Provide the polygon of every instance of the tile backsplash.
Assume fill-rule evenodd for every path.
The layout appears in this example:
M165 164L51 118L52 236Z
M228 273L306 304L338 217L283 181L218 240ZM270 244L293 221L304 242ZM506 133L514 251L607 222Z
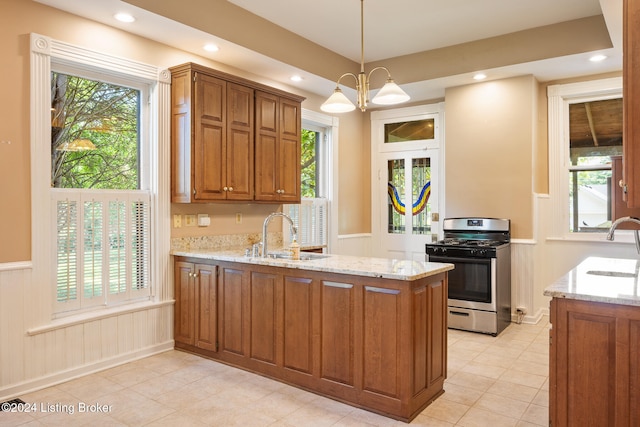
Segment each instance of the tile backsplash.
M177 237L171 239L171 250L177 250L206 249L245 248L250 248L253 244L262 241L261 233L249 233L247 234L237 234L191 237ZM269 247L278 248L282 246L283 240L282 232L269 232L267 235Z

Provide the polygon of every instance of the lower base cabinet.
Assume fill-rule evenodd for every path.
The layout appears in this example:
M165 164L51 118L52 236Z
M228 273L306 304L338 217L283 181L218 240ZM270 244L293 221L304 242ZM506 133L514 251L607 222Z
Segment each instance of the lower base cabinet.
M640 426L640 307L575 300L554 298L551 302L550 363L550 426L556 427L565 426Z
M175 265L175 271L174 278L176 303L174 313L174 338L176 342L210 351L216 351L217 335L217 283L216 266L191 262L177 261Z
M182 270L202 260L176 257L176 320L175 347L192 352L403 421L410 421L442 392L446 371L447 334L446 330L447 274L442 273L414 281L393 280L237 263L217 262L209 270L217 272L217 315L209 320L217 332L217 342L207 348L197 344L197 340L179 339L190 318L185 312L190 307L198 307L197 301L184 304L183 298L209 298L206 293L190 294L188 287L197 285L198 280L184 282Z

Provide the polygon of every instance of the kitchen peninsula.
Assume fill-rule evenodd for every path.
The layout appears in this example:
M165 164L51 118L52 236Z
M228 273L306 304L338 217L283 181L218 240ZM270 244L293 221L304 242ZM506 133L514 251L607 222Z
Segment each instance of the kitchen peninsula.
M448 264L320 254L303 254L301 259L246 257L244 250L173 250L175 265L175 347L257 373L337 400L403 421L410 421L443 392L443 385L446 373L447 337L446 309L447 299L447 273L454 265Z
M585 260L545 290L544 295L551 296L550 365L550 425L555 427L573 425L640 426L640 288L638 282L640 261L633 259L620 259L592 257Z

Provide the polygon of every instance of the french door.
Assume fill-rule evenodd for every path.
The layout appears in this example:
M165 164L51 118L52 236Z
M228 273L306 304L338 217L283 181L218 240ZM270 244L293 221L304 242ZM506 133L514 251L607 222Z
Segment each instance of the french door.
M428 150L428 151L385 153L381 155L380 174L377 191L381 195L379 199L379 209L380 255L387 258L424 261L425 255L425 243L436 240L439 231L438 196L438 150Z
M372 151L372 235L373 241L372 256L413 261L425 261L425 244L437 240L440 233L440 209L442 181L440 151L440 122L442 115L442 105L436 104L429 106L413 107L382 112L372 113L372 141L375 147Z

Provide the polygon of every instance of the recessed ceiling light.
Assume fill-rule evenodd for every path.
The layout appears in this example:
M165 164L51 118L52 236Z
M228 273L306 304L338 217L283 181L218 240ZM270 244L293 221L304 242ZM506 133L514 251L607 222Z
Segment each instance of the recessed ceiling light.
M207 44L203 46L204 49L209 52L215 52L219 50L219 48L217 45L210 43Z
M295 82L299 82L303 80L303 78L299 75L294 75L290 77L290 81L291 80Z
M487 77L486 74L482 73L478 73L473 76L474 81L475 80L482 80L486 78Z
M135 19L132 15L125 13L118 13L114 15L115 19L116 19L121 22L130 23L135 21Z
M606 55L598 54L593 56L592 56L588 59L592 62L599 62L604 60L608 57Z

